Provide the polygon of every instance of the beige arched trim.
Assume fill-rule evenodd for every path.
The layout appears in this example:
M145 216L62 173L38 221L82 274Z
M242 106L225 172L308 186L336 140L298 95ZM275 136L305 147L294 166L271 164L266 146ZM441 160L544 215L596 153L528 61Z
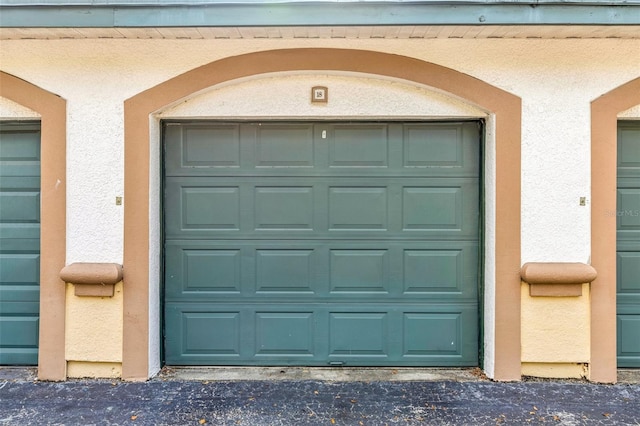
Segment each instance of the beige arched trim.
M0 71L0 95L39 113L41 117L41 226L40 287L39 356L38 365L38 378L42 380L64 380L66 376L65 343L65 284L59 279L59 272L65 266L66 250L66 101L58 96L14 76Z
M617 114L640 103L640 77L622 85L591 102L591 172L592 196L591 251L591 263L599 275L591 284L591 357L590 376L591 381L612 383L616 381L617 362L616 357L616 216L605 213L616 210L617 144Z
M128 379L144 379L148 376L149 326L149 189L150 142L149 115L183 98L215 85L236 79L268 73L300 71L338 71L370 74L400 79L435 88L466 100L496 115L496 220L495 363L494 378L500 380L520 380L520 191L521 99L475 78L451 69L409 57L370 51L339 49L310 48L263 51L222 59L187 72L128 99L125 103L125 188L126 198L124 216L124 315L123 378Z

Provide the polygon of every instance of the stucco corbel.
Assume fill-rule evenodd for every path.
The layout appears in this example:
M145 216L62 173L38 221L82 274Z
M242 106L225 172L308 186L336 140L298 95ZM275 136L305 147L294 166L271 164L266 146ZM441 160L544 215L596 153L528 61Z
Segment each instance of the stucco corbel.
M530 296L582 296L582 284L591 283L597 276L597 272L592 266L582 263L538 262L530 262L524 264L521 269L521 279L529 284Z
M60 278L64 281L75 285L74 294L77 296L88 296L111 297L114 295L114 287L116 283L122 281L123 273L122 265L114 263L74 263L64 267L60 272Z

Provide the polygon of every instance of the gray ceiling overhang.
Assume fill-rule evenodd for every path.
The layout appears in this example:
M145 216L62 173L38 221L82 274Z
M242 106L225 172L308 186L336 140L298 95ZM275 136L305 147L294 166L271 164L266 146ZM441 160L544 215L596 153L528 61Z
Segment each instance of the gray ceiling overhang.
M168 2L143 0L110 2L106 1L51 1L33 2L21 0L0 0L0 28L96 28L245 27L334 26L464 26L521 25L588 25L623 26L640 24L640 1L613 1L531 2L509 1L497 2L475 1L411 1L377 2L369 1L347 2L342 1L320 2L301 1L295 2L220 2L196 0L189 2Z

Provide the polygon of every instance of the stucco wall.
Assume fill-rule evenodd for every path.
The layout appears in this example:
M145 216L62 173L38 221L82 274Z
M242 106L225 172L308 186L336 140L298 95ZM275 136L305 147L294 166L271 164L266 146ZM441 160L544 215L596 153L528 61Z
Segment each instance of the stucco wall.
M618 117L622 119L640 119L640 105L631 108L618 114Z
M0 120L16 120L37 119L39 118L39 114L32 110L3 97L0 97Z
M589 193L589 102L617 86L636 77L640 68L640 40L268 40L3 40L0 50L2 70L20 77L67 99L68 113L68 262L88 260L120 263L122 258L122 208L115 205L115 195L122 195L123 169L122 102L133 95L190 69L223 57L259 50L289 47L342 47L376 50L412 56L472 75L521 97L523 101L523 189L522 258L526 261L588 261L589 245L589 209L578 205L578 198ZM351 101L355 116L363 104ZM101 234L100 241L87 240L86 235ZM263 115L270 115L274 110L265 107ZM549 185L539 185L542 179Z
M340 74L340 75L306 73L296 75L259 77L234 84L225 85L189 99L158 114L158 118L213 117L268 117L273 116L281 118L292 117L388 117L428 119L434 117L487 117L486 113L461 101L426 88L412 86L406 83L378 78L368 78L356 75ZM329 88L329 103L311 104L310 99L310 90L312 86L325 86Z
M123 262L123 208L115 203L116 196L123 196L123 100L181 73L221 58L261 50L300 47L329 47L374 50L411 56L463 72L522 97L522 261L589 262L590 244L590 101L640 74L640 40L365 40L3 40L0 46L1 69L67 99L68 110L67 169L67 262ZM401 82L382 81L371 76L309 74L283 77L266 76L212 90L161 113L149 123L157 136L158 118L168 116L259 116L307 117L314 116L391 117L481 116L483 111L424 88L416 88ZM152 324L158 325L159 240L158 143L152 143L152 167L151 240ZM572 315L559 317L558 326L568 328L578 323L584 325L572 347L551 357L558 362L582 362L588 350L588 293L571 305ZM530 362L549 362L531 349L538 329L527 326L550 312L540 311L540 302L523 293L523 356ZM491 202L487 205L486 290L485 358L488 371L492 364L491 228L493 215ZM317 83L329 86L330 103L322 108L308 104L308 89ZM33 117L33 113L4 100L0 104L0 117ZM118 298L106 302L95 299L95 311L105 310L122 321L122 303ZM93 354L94 361L109 361L119 341L113 338L101 354ZM68 333L67 348L81 344L82 334L98 331L88 324L82 333ZM150 337L152 359L158 359L160 338L158 326ZM68 297L69 312L76 312L85 302ZM81 317L70 315L69 331ZM492 172L490 160L485 167L489 180ZM578 205L581 196L587 197L587 206ZM490 145L485 158L491 159Z

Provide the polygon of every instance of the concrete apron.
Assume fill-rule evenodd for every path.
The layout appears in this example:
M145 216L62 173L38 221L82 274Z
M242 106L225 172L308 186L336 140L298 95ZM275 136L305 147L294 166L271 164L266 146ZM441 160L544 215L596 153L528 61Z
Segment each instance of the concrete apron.
M486 378L479 368L442 369L438 368L413 368L339 367L164 367L158 378L169 380L247 381L266 380L301 380L344 382L399 381L451 381L464 382L486 380Z
M152 379L174 381L271 381L279 380L300 381L357 382L387 381L391 382L412 381L423 381L427 382L442 381L469 382L488 380L479 368L380 368L320 367L164 367L160 373ZM37 381L37 369L33 367L6 367L0 366L0 381ZM618 369L618 383L635 384L640 384L640 369ZM562 382L564 379L546 379L524 378L528 380L555 381Z
M371 382L375 381L386 382L418 381L433 382L442 382L446 381L463 382L485 381L489 380L479 368L389 368L367 367L175 367L165 366L156 378L163 380L194 381L253 381L268 380L350 382ZM640 384L640 369L618 369L618 383L635 384ZM527 381L587 382L574 379L555 379L523 377Z

